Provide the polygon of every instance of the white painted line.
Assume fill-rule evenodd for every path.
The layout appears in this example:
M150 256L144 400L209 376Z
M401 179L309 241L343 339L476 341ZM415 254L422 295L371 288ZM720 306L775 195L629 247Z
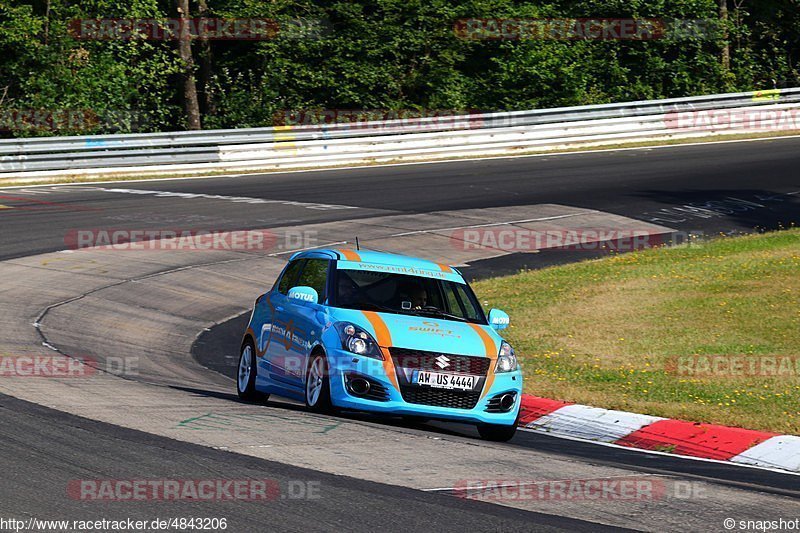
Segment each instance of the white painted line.
M28 190L29 187L25 187L24 189L20 189L15 192L19 193L36 195L37 194L50 194L54 191L38 190ZM38 186L30 186L33 187L40 187Z
M441 231L449 231L461 229L468 229L500 226L542 221L554 220L573 217L593 213L598 213L598 210L587 210L580 213L575 213L546 217L500 222L443 228L410 231L391 235L389 237L399 237L425 233L433 233Z
M587 440L612 443L640 429L664 418L621 411L610 410L582 405L567 405L534 421L527 424L527 428L554 434L563 434Z
M303 251L318 249L323 249L328 248L333 246L337 246L341 245L348 244L348 241L339 241L337 242L330 242L325 244L296 249L290 250L269 254L269 256L275 257L288 254L292 254Z
M547 485L555 482L568 481L573 481L572 479L562 478L557 479L548 479L537 481L531 481L517 482L511 481L504 483L497 483L501 480L494 479L484 480L474 480L480 482L485 482L490 483L492 488L502 488L509 487L513 488L520 487L534 487L540 485ZM446 492L458 490L463 490L473 488L483 488L481 487L471 487L469 484L461 487L443 487L418 489L425 492ZM632 475L617 475L615 476L604 476L596 478L581 478L580 481L602 480L625 479L630 479ZM637 477L663 477L667 479L668 475L660 474L646 473L637 473Z
M292 170L268 172L253 172L215 175L209 176L185 176L181 177L130 179L80 182L64 184L63 187L71 186L111 184L123 182L130 183L230 178L265 176L276 174L300 174L312 172L326 172L347 170L370 169L377 167L396 167L420 165L445 164L463 162L479 162L491 160L499 160L544 157L561 157L601 153L663 149L710 145L795 139L800 139L797 135L782 136L751 139L741 139L662 145L639 147L602 149L547 153L451 159L432 161L420 161L400 163L348 166L332 168L320 168L301 170ZM0 186L0 189L32 188L49 187L62 187L62 185L48 183L36 185L18 185Z
M140 189L108 188L95 187L88 190L112 193L152 196L163 198L201 199L222 200L236 203L259 204L278 204L282 205L302 207L310 209L323 210L358 209L357 207L351 206L296 201L288 200L278 200L250 197L220 195L200 193L190 193Z
M731 461L736 463L766 467L781 468L796 471L800 471L800 436L781 435L773 437L751 448L732 458Z

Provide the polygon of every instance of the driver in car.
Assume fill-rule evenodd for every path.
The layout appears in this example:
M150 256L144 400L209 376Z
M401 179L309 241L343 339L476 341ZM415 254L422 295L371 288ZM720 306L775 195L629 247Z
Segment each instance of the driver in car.
M415 286L410 295L413 309L420 309L424 308L427 304L427 293L422 286Z
M410 284L403 287L401 301L401 308L406 310L410 309L419 310L423 308L427 305L427 293L422 285L414 283L415 284Z
M341 305L351 305L355 304L360 300L360 296L358 288L350 278L344 275L340 275L338 281L337 298Z

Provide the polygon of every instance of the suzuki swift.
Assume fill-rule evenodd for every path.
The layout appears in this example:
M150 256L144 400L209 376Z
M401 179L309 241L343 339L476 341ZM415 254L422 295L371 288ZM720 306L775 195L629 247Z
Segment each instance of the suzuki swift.
M521 400L522 376L513 348L497 333L509 325L508 314L493 308L487 317L472 290L457 269L426 260L381 252L345 249L304 251L293 255L270 291L257 298L241 346L237 375L237 388L240 398L249 401L266 400L270 394L301 400L314 411L346 409L476 424L482 438L505 442L514 435Z

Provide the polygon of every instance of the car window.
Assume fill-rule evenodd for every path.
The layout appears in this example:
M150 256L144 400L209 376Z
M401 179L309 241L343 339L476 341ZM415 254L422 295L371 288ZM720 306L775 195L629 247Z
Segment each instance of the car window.
M471 320L480 320L480 311L477 302L471 302L471 299L464 285L453 284L453 291L458 301L458 309L454 308L450 311L454 314L461 316L465 316Z
M320 303L324 302L326 298L326 294L327 278L329 266L329 261L324 259L308 259L303 269L298 282L293 286L306 286L314 288L318 294Z
M292 262L286 267L278 285L278 292L282 294L286 295L291 288L298 285L295 282L302 267L306 260L300 259Z
M424 316L442 316L442 312L449 314L453 318L481 324L487 323L485 317L476 299L467 285L451 281L410 275L370 271L365 270L337 269L335 276L335 291L332 304L337 307Z
M460 316L465 316L466 314L465 310L462 304L457 295L455 290L448 290L444 292L447 303L447 307L445 309L450 313Z

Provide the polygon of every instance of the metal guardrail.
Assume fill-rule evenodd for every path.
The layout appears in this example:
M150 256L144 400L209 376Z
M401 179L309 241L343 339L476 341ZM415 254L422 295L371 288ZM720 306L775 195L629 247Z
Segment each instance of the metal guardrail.
M0 140L0 177L35 177L80 174L138 174L268 168L291 168L400 159L512 152L527 149L570 146L661 137L695 137L700 133L670 131L666 119L670 113L750 108L793 109L800 104L800 88L549 109L368 122L355 125L348 123L226 130L208 130L166 133L34 138Z

